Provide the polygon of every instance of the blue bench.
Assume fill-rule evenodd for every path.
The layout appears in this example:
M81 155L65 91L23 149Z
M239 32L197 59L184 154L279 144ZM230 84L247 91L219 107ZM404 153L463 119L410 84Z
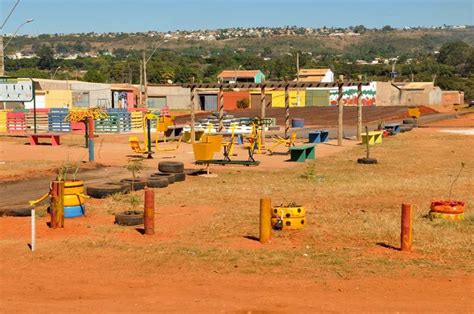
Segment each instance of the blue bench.
M320 130L316 131L311 131L308 135L309 143L317 144L318 143L328 142L329 140L329 131L325 130Z
M391 124L386 124L384 125L384 129L388 131L392 134L395 134L400 133L400 124L396 123L389 123Z
M295 146L289 148L290 152L291 159L289 160L296 162L303 162L307 159L315 159L315 149L316 145L314 144L307 144L305 145Z

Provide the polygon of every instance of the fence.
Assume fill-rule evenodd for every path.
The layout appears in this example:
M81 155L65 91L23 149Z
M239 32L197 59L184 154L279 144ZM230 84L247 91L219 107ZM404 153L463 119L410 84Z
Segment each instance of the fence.
M69 111L68 109L56 108L52 108L49 113L48 116L48 131L53 132L70 132L71 130L71 126L69 122L65 121L66 116L68 115Z
M8 133L22 133L26 132L26 128L25 113L23 112L7 112L7 125L6 123Z
M37 109L36 112L36 130L39 132L47 132L49 129L49 109ZM29 131L34 130L34 112L33 110L29 110L29 111L25 113L25 118L26 126Z
M99 119L95 121L95 133L110 133L131 132L131 114L125 109L108 109L107 111L108 117L104 119Z

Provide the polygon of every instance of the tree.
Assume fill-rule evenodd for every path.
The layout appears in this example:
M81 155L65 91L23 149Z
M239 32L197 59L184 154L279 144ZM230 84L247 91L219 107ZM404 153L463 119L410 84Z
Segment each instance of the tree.
M393 28L389 25L385 25L382 29L383 32L390 32L396 30Z
M39 69L46 69L51 70L54 66L54 55L53 51L50 47L46 45L43 45L39 48L38 53L39 59L37 65Z
M84 77L84 80L90 82L102 83L106 81L106 79L105 75L94 69L88 70Z
M447 65L454 66L459 73L464 76L468 76L472 73L474 64L474 47L473 47L466 43L461 41L456 41L444 44L441 46L437 60L439 63Z

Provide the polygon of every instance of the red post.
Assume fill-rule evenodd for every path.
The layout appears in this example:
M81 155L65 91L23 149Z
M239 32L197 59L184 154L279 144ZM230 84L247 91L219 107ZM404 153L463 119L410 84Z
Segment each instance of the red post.
M155 197L154 196L154 190L152 189L145 188L144 220L144 224L145 234L148 235L152 235L155 233L154 228L154 208L155 210L154 201Z
M408 204L402 204L401 230L401 251L412 251L413 230L412 225L413 221L412 216L412 205Z

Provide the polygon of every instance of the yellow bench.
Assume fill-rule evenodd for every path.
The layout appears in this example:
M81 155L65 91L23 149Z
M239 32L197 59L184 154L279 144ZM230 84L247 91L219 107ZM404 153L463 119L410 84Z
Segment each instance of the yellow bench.
M365 144L368 142L369 145L372 145L382 143L383 133L382 131L370 131L372 132L364 133L362 135L362 143Z

